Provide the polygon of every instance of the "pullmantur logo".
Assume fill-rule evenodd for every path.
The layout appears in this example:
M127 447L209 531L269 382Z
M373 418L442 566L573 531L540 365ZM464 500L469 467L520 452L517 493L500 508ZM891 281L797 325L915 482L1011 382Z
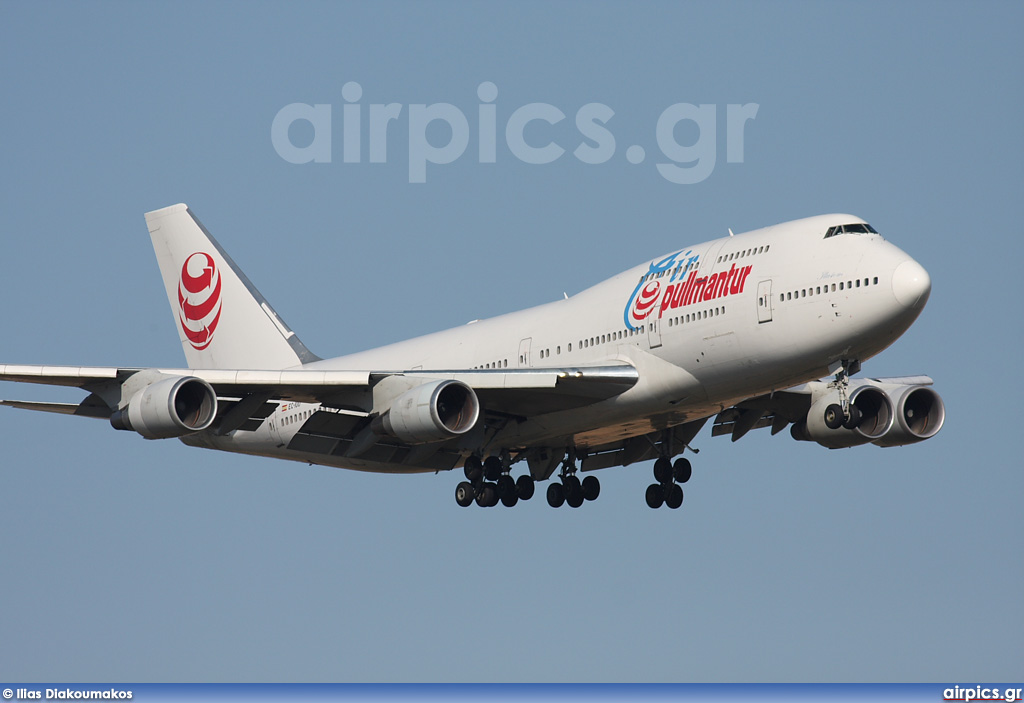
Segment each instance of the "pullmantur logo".
M475 133L477 163L498 163L497 142L501 133L512 158L533 165L550 164L564 157L571 147L572 157L589 166L609 163L620 149L611 125L615 111L604 103L592 102L578 106L574 118L578 138L571 144L559 144L540 123L554 126L568 118L561 108L542 102L529 103L513 109L501 104L502 126L498 119L498 87L488 80L477 87L478 104L470 111L474 116L472 124L465 111L448 102L404 105L398 102L362 104L363 90L359 83L349 82L342 87L342 163L347 164L380 164L389 162L388 137L390 128L408 130L408 182L426 183L428 164L435 166L451 164L464 156ZM759 103L727 104L721 112L716 104L695 104L679 102L665 106L653 125L658 152L655 165L662 178L681 185L701 183L713 173L717 160L720 119L724 128L726 163L743 163L746 124L757 116ZM333 137L334 113L332 104L291 103L279 109L271 124L271 140L277 155L291 164L332 163L334 155ZM301 147L292 142L291 127L304 122L312 126L312 140ZM635 166L647 160L646 149L637 143L624 148L626 162ZM696 126L698 137L691 143L679 143L676 126L689 122ZM446 131L434 123L445 123L451 134L446 143L438 144L428 138L428 128L436 135Z

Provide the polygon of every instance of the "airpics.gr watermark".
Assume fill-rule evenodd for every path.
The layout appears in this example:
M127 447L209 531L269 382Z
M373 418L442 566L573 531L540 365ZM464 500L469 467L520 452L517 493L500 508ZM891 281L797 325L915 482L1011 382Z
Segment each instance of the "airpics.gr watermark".
M388 135L394 121L398 130L405 121L408 132L408 175L410 183L426 183L428 165L449 165L464 156L475 130L479 163L497 163L499 129L496 102L499 88L492 82L482 82L477 89L476 119L472 125L463 110L450 103L414 104L361 104L363 89L357 82L347 82L342 88L342 161L346 164L364 164L364 144L368 164L388 163ZM717 104L674 103L663 110L656 121L655 136L661 159L655 165L664 179L677 184L696 184L708 178L716 167L720 116ZM271 141L279 157L292 164L331 163L333 159L333 117L331 104L290 103L279 110L271 125ZM536 122L554 126L568 117L559 107L546 103L529 103L512 111L504 125L505 144L513 157L524 163L540 165L552 163L565 155L567 149L551 138L537 137L538 127L529 128L532 144L527 139L528 124ZM616 139L608 125L616 112L603 103L586 103L575 112L575 125L579 138L571 153L579 162L591 165L608 163L617 152ZM756 103L726 105L723 117L727 163L743 163L745 124L756 117L760 105ZM302 121L312 126L313 136L309 144L297 147L291 140L290 127ZM676 138L676 127L688 121L696 126L698 137L691 143L680 143ZM428 139L428 131L434 123L444 123L451 132L447 142L439 145ZM647 157L644 147L634 144L625 149L626 162L640 165ZM444 130L436 126L431 131L436 133Z

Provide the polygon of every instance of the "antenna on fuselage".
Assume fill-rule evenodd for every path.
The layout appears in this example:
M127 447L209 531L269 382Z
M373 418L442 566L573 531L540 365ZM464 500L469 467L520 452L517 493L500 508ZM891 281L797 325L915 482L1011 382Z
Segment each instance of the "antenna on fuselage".
M734 234L731 229L732 228L727 228L730 238L734 236Z

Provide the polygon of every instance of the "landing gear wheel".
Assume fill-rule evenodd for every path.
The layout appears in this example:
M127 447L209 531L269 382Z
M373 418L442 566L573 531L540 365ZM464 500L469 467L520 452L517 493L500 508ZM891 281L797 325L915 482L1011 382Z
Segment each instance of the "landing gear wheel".
M519 502L519 498L514 489L512 491L501 496L500 500L502 504L506 507L513 507Z
M563 485L557 482L554 482L548 486L546 494L547 496L547 501L551 507L556 508L561 507L565 501L565 493Z
M647 488L645 496L648 506L653 509L660 508L664 501L664 490L662 484L656 483L651 485Z
M477 505L481 507L494 507L498 502L497 486L493 483L484 483L481 491L477 494L476 499Z
M518 500L518 496L516 493L516 485L511 476L505 475L501 475L497 481L497 488L499 497L504 501L507 496L515 496Z
M829 404L824 411L824 420L826 427L832 430L839 429L842 425L845 419L845 418L842 408L839 404Z
M673 484L665 490L665 504L671 509L678 509L682 504L684 497L683 491L680 485L676 484Z
M464 463L464 473L467 480L473 483L481 477L483 472L482 463L479 457L474 455L467 457Z
M582 490L585 500L589 501L593 501L597 499L600 493L600 483L596 476L586 476L582 482Z
M522 500L530 500L533 496L535 492L535 482L531 475L522 475L516 481L515 486L518 497Z
M485 478L489 481L497 481L501 475L503 470L502 462L500 458L496 456L490 456L485 459L483 463L483 467Z
M476 493L471 483L467 482L460 482L456 488L456 499L458 506L467 507L472 504L476 496Z
M584 501L584 496L582 486L580 481L574 474L563 478L564 490L567 504L574 508L580 507Z
M571 508L578 508L582 506L585 500L582 490L582 489L567 493L566 502Z
M675 461L673 465L673 475L677 483L686 483L691 478L692 472L692 467L690 461L684 458L680 458Z
M863 419L863 414L857 406L850 404L849 409L849 418L845 419L842 425L845 429L853 430L857 428L861 423Z
M579 479L574 475L567 475L562 480L567 497L574 492L582 492L581 483Z
M672 465L671 460L665 457L661 457L654 463L654 479L660 483L666 483L670 481L672 476Z

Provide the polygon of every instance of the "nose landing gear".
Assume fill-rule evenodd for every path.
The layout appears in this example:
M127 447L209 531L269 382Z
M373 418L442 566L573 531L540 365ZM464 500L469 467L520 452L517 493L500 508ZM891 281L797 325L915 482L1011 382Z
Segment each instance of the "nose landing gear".
M842 360L840 366L835 375L835 380L828 385L837 390L840 402L828 405L824 412L824 423L829 429L835 430L841 427L851 430L855 429L860 425L863 418L860 409L850 403L849 398L849 383L850 375L858 372L861 367L859 360Z

